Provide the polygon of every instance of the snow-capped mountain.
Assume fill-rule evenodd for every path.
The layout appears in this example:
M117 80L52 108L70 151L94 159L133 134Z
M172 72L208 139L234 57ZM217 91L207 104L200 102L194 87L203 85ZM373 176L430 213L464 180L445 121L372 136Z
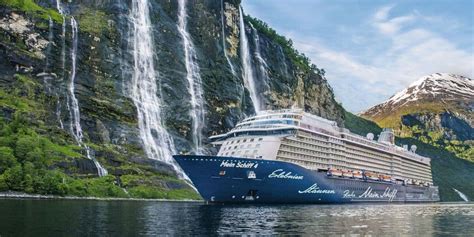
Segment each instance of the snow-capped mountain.
M472 79L462 76L444 73L436 73L423 77L413 83L403 90L397 93L381 104L372 107L360 115L375 122L382 127L392 127L398 135L404 137L413 137L418 138L425 142L452 148L460 156L474 161L474 82ZM457 146L455 150L452 146Z
M409 87L397 93L381 104L374 106L361 113L362 116L375 120L379 120L398 112L402 110L409 112L421 112L427 110L446 111L457 111L462 113L466 112L467 119L473 122L474 102L474 82L472 79L458 75L443 73L435 73L430 75L422 77L408 86Z

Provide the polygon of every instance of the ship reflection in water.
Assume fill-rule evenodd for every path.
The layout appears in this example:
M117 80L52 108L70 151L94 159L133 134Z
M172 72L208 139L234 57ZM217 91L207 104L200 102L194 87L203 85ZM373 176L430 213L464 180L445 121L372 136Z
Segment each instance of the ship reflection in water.
M265 235L286 234L328 236L452 236L467 235L474 233L474 203L447 204L443 203L398 205L206 205L202 203L176 202L116 201L42 200L0 200L0 236L109 236L203 235L207 236L232 234L241 235L254 234Z

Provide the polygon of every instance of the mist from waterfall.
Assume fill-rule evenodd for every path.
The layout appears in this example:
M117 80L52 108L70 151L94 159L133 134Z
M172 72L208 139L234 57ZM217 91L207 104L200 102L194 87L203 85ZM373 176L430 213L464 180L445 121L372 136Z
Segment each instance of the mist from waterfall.
M187 17L186 0L179 0L178 3L179 8L178 15L178 30L183 41L185 63L186 69L186 77L188 84L188 92L191 96L190 100L191 106L190 114L192 121L192 137L194 149L194 153L199 154L203 154L202 139L202 132L205 122L205 118L203 94L202 83L199 66L197 62L197 56L193 42L189 33L187 30Z
M256 112L260 112L262 104L257 93L255 80L251 62L250 51L247 37L245 32L244 17L243 12L241 7L239 8L240 26L240 49L243 71L242 69L242 74L244 85L249 92L255 111Z
M222 44L224 55L231 69L233 76L236 76L236 72L233 65L228 56L227 53L226 39L225 32L225 24L224 17L225 13L224 8L224 0L221 0L221 16L222 34Z
M79 103L75 95L75 87L76 67L78 36L78 28L77 23L74 17L71 17L72 40L71 57L71 71L70 80L68 86L69 97L68 98L68 107L70 114L70 128L72 134L79 146L83 148L86 152L87 158L93 161L97 169L98 173L100 177L107 175L107 171L95 158L91 153L91 149L83 141L83 132L80 121L80 116Z
M460 191L454 188L453 189L460 197L460 198L466 202L469 202L469 200L467 196L468 195L466 195Z
M150 21L149 10L149 4L147 0L133 0L129 16L130 22L130 37L129 41L133 58L133 69L130 88L128 93L137 109L137 113L140 136L144 147L145 152L148 158L163 161L174 166L176 171L183 175L182 171L177 167L172 157L175 152L175 148L174 143L164 126L162 118L161 110L163 103L158 94L162 95L157 84L159 77L154 65L154 46L152 36L152 25Z

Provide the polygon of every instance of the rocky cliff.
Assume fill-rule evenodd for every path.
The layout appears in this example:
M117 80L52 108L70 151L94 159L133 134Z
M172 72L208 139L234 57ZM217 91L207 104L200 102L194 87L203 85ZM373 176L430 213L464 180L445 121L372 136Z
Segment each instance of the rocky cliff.
M239 1L228 1L104 0L100 1L0 0L0 107L1 129L0 150L5 158L4 174L0 176L0 188L21 190L49 193L39 184L25 182L26 175L69 180L65 187L55 186L55 192L82 195L94 195L94 181L76 181L80 178L107 174L113 185L104 195L125 195L153 197L175 197L191 191L185 183L176 178L177 172L170 161L172 153L211 153L215 151L205 142L208 136L228 131L238 121L258 109L288 108L294 106L340 123L344 121L344 109L336 103L331 89L324 77L324 71L311 64L308 59L293 48L290 41L279 35L260 20L243 16ZM59 172L53 174L41 171L42 166Z

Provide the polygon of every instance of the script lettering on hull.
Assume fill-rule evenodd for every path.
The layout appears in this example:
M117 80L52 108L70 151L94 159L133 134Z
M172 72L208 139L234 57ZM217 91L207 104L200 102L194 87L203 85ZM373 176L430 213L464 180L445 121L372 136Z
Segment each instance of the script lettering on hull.
M369 186L362 194L358 195L355 194L354 191L349 190L345 190L343 193L343 198L366 199L384 199L388 198L389 202L393 201L398 191L397 189L390 189L388 186L383 193L379 193L375 191Z
M278 169L272 172L272 173L268 175L268 178L286 179L302 180L303 178L303 176L302 175L292 174L292 172L287 172L282 169Z
M299 189L298 193L303 194L307 193L308 194L335 194L335 190L327 189L320 189L317 183L314 184L308 188L302 191L300 190Z

